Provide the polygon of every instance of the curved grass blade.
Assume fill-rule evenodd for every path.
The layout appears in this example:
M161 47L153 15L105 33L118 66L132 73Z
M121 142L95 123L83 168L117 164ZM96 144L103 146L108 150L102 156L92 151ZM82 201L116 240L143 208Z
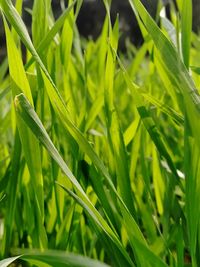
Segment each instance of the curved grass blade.
M11 257L0 261L0 267L7 267L21 257L19 256L15 256L17 257Z
M34 266L42 266L42 263L46 263L49 264L54 267L60 266L81 267L109 267L108 265L92 259L83 256L65 252L52 250L49 250L42 252L36 250L32 250L34 251L28 252L24 251L24 253L25 254L14 257L5 259L1 261L0 262L0 267L7 267L12 263L19 259L26 261L30 263L35 263Z

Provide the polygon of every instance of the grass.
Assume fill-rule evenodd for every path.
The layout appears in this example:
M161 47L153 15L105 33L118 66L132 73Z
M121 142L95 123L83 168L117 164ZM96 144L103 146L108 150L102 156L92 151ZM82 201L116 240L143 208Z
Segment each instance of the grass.
M109 10L110 1L104 0L105 8L107 13L101 34L96 41L81 39L76 26L76 20L82 0L69 1L68 5L56 22L53 16L50 0L41 1L35 0L32 11L32 36L30 37L21 17L23 0L16 0L15 8L10 0L0 0L0 6L7 43L7 58L0 64L0 138L0 259L0 266L4 267L14 262L23 266L84 266L181 267L188 266L197 267L200 263L200 227L200 185L199 180L200 168L199 153L200 143L199 139L200 133L199 120L200 116L199 75L199 38L192 30L192 1L177 1L178 16L172 4L171 9L172 22L168 21L166 17L160 17L160 26L152 19L139 0L129 0L130 6L135 13L145 41L139 49L127 42L127 55L121 54L117 47L120 36L119 18L111 25ZM25 59L22 50L22 43L26 52Z

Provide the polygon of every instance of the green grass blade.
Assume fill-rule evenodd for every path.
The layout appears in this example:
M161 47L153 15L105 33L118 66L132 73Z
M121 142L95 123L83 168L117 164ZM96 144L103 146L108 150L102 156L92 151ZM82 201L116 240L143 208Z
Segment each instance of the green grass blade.
M5 90L4 88L0 94L0 101L4 99L5 97L11 90L10 86L8 87L5 88Z
M186 67L189 68L190 56L191 35L192 29L192 0L186 0L182 3L181 22L181 36L182 50L183 60Z
M157 152L154 147L153 150L153 182L154 186L155 196L157 207L158 212L161 216L163 213L163 206L165 190L165 182L162 176L161 168L159 163L159 159L157 153Z
M0 261L0 267L7 267L11 264L18 259L19 259L20 256L15 256L17 257L13 257L5 259Z
M73 8L69 13L68 17L67 17L63 26L63 28L61 36L61 56L66 74L65 75L67 76L68 67L70 60L71 52L73 41L73 35L74 35L73 31L75 19ZM71 2L68 3L71 4Z
M200 211L199 205L200 197L200 185L199 181L200 169L200 162L199 160L200 156L200 152L199 147L196 143L194 138L191 137L189 128L187 123L185 122L185 161L186 183L186 213L188 226L189 236L190 251L192 259L193 266L198 266L199 259L198 254L196 254L197 249L198 245L198 236L200 216L199 217Z
M200 75L200 67L195 66L191 66L191 70L199 75Z
M82 267L107 267L109 266L96 260L90 259L89 258L78 255L68 253L60 251L53 251L49 250L47 251L42 252L36 251L31 251L31 253L25 251L23 255L18 256L10 258L0 261L0 266L3 267L7 267L12 263L13 263L18 259L32 263L35 262L36 266L42 266L42 263L46 263L53 267L60 266Z
M163 262L160 258L155 255L152 251L148 250L146 246L136 239L134 240L135 246L137 249L145 259L146 260L146 264L150 264L150 266L159 267L167 267L168 265Z
M0 82L2 82L5 75L7 71L8 67L8 62L7 58L5 59L4 60L1 64L0 67Z

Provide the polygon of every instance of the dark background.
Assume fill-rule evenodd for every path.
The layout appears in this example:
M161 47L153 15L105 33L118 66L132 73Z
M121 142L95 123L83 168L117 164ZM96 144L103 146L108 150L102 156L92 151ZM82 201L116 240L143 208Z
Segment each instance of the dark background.
M103 0L84 0L80 13L77 20L77 23L80 34L85 37L91 37L95 39L97 38L101 31L101 30L105 15L105 9L103 4ZM116 17L117 13L119 13L121 35L120 42L120 49L125 51L125 40L128 36L131 40L137 47L142 43L142 39L141 34L132 10L127 0L113 0L111 10L111 18L113 22ZM193 0L193 31L198 32L200 25L200 0ZM152 16L155 18L157 8L158 0L142 0L143 3ZM0 18L0 61L5 55L5 39L3 29L2 21ZM56 18L61 14L60 0L52 0L52 7L54 14ZM23 13L23 18L28 28L31 24L31 16L26 12ZM23 6L31 8L33 1L29 0L24 0ZM162 0L167 7L168 12L169 2L174 0Z

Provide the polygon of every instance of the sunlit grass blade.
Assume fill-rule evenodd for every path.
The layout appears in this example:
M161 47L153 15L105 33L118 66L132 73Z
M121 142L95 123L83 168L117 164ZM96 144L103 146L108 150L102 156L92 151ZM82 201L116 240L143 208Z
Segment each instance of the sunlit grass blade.
M67 75L68 65L69 65L71 52L73 41L73 34L74 22L75 16L74 18L74 13L73 9L69 12L69 16L67 17L63 26L61 38L61 56L64 67L66 74L64 75ZM72 4L72 1L69 1L69 4Z
M186 185L186 212L188 227L189 235L190 249L192 260L193 266L198 266L199 256L198 254L196 255L197 248L199 244L199 240L198 236L200 216L199 218L200 211L199 206L200 197L199 199L200 185L198 178L200 174L200 160L199 162L200 152L199 147L196 143L195 139L191 137L190 133L189 124L185 122L185 159Z
M186 0L182 3L181 22L181 38L182 50L183 60L187 69L189 68L190 56L191 35L192 29L192 1L190 0Z
M138 115L135 120L130 124L124 133L123 138L124 136L124 143L126 147L132 140L135 136L139 126L140 122L140 118Z
M161 168L159 164L159 160L158 157L157 152L154 147L153 150L153 182L154 186L155 196L158 212L161 216L163 213L163 206L165 190L165 182L162 176Z

